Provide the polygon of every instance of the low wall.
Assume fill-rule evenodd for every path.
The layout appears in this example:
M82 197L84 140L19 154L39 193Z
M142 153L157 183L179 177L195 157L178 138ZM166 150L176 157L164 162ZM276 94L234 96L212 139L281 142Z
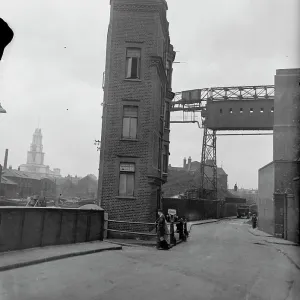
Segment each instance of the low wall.
M55 245L88 242L90 241L103 240L104 210L85 210L75 209L53 208L14 207L0 207L0 252Z

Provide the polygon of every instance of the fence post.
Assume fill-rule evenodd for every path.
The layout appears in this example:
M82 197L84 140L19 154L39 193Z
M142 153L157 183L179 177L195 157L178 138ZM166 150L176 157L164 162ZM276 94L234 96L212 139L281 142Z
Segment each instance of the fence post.
M108 227L108 213L104 212L104 229L103 227L104 231L104 235L103 238L106 239L107 239L108 233L108 229L107 231Z
M159 249L160 247L160 237L158 225L157 220L156 223L156 240L157 238L156 248Z

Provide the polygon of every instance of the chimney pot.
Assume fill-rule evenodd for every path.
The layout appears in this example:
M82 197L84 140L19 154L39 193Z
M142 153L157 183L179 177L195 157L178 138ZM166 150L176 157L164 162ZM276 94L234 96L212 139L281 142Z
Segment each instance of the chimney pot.
M6 149L5 152L4 164L3 169L6 170L7 169L8 155L8 149Z

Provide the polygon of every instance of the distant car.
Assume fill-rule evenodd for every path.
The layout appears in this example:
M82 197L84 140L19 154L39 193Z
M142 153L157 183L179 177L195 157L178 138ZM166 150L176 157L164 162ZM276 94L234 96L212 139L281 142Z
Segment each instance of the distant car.
M239 206L237 209L237 218L247 217L245 218L249 219L250 217L250 210L249 206Z

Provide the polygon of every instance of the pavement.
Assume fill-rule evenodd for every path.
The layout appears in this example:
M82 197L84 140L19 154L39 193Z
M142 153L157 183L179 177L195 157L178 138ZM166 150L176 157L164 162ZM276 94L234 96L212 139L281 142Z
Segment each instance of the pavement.
M86 255L105 251L116 250L122 250L122 246L101 241L97 242L83 243L67 245L52 246L40 248L27 249L23 250L6 252L0 253L0 272L23 267L56 260L82 255Z
M269 234L259 230L257 228L253 229L252 227L248 227L248 232L257 237L261 240L260 241L266 244L272 244L275 249L287 257L295 266L299 271L300 269L300 245L283 239L277 238Z
M151 300L155 299L222 300L298 300L300 292L300 271L284 254L277 250L276 246L298 249L298 247L287 245L279 245L263 242L264 237L252 235L248 230L249 226L241 220L216 221L208 226L194 226L188 241L177 246L168 251L158 251L150 247L123 247L123 251L109 251L82 256L72 257L57 261L53 261L11 270L0 272L0 300L35 300L39 299L48 300L60 299L85 300L111 300L124 299Z
M252 227L249 227L248 230L252 235L263 237L265 242L274 244L285 245L295 246L299 246L299 245L293 242L275 237L269 234L259 230L257 228L253 229Z

